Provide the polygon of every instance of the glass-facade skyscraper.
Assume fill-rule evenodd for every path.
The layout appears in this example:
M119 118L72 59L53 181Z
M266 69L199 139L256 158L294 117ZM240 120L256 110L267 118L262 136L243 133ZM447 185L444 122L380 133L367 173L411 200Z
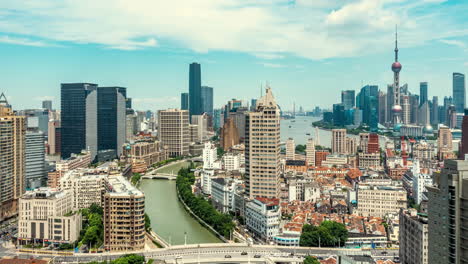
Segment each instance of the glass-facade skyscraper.
M213 87L203 86L201 88L201 107L202 113L207 113L208 115L212 117L213 115Z
M181 110L189 110L189 93L181 93Z
M371 131L377 130L378 124L378 111L379 107L378 102L379 102L378 97L379 97L378 92L378 85L365 85L360 91L356 98L356 105L359 109L363 111L362 121L370 127Z
M351 109L351 108L355 107L355 91L353 90L346 90L341 92L341 102L343 105L345 110Z
M122 87L99 87L97 99L98 105L98 113L97 133L98 151L105 150L114 150L117 156L120 155L122 146L125 142L126 124L125 122L126 118L126 88Z
M61 151L62 158L69 158L72 153L79 153L83 150L86 149L92 152L92 157L94 157L97 152L97 84L87 83L63 83L61 86L61 137Z
M457 114L458 113L464 113L464 109L466 104L466 94L465 79L465 75L461 73L453 73L453 103L455 106Z
M424 104L424 103L428 101L428 83L426 82L420 82L420 99L419 104L420 106Z
M201 67L199 63L190 63L189 70L189 111L190 117L193 115L199 115L203 113L202 111L201 92Z

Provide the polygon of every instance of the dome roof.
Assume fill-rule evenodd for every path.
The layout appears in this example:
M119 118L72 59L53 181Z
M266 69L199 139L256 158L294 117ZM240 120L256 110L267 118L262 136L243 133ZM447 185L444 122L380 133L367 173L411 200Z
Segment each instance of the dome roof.
M423 132L427 134L432 134L434 131L433 127L429 124L428 124L423 128Z
M399 105L395 105L392 107L392 111L397 113L402 112L402 107Z

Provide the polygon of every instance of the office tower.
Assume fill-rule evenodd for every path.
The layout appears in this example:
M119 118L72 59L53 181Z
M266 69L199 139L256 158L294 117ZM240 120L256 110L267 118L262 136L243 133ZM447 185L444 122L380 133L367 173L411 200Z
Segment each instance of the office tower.
M363 111L357 108L354 108L353 111L353 123L355 126L359 126L362 125L362 121Z
M109 186L111 186L110 190L103 195L103 203L104 247L107 251L140 251L145 249L145 223L144 219L145 207L145 195L130 183L122 176L108 177Z
M359 150L365 153L368 153L368 149L369 139L370 134L368 133L359 133Z
M216 131L224 125L223 119L222 118L223 114L222 113L222 109L214 109L213 114L213 125L214 131Z
M257 101L257 107L255 111L246 114L246 137L245 141L246 183L246 194L251 199L258 197L264 197L271 198L280 197L280 111L273 95L270 87L267 87L265 95Z
M387 96L385 92L379 91L378 96L378 114L379 112L378 122L381 124L385 124L387 121Z
M48 137L47 141L48 145L48 154L53 155L62 153L61 152L61 126L60 121L56 120L50 120L48 124Z
M449 97L445 96L444 99L443 104L442 108L443 106L442 112L439 117L440 118L440 122L447 125L448 120L447 119L447 113L449 106L453 104L452 99L452 97Z
M408 95L402 95L402 105L401 103L402 109L402 123L405 124L410 124L411 122L411 113L410 98Z
M86 149L91 151L92 159L96 156L98 148L97 130L98 131L97 84L85 83L62 83L61 87L61 140L62 158L69 158L73 152L77 154Z
M468 254L467 243L467 236L465 231L468 226L466 219L468 212L466 196L468 187L468 160L459 160L445 159L441 172L434 173L433 177L434 181L433 186L426 186L428 193L428 198L429 256L430 263L466 263Z
M72 205L73 193L69 191L58 190L49 188L42 188L26 192L19 200L18 237L20 243L44 243L48 242L72 244L79 239L82 226L82 216L80 212L75 211Z
M295 139L289 138L288 139L286 142L286 160L295 160L295 148L296 146L294 140Z
M126 88L122 87L98 87L98 116L97 133L98 151L110 150L115 151L115 155L119 157L122 151L122 147L126 139Z
M26 122L28 130L29 129L36 129L42 132L47 136L48 132L49 112L50 114L49 110L45 109L27 109L25 110L21 110L17 111L18 115L25 116L26 118Z
M201 69L200 64L194 62L190 64L189 69L189 111L190 119L192 115L197 115L202 114L202 107L201 102L202 104L201 95Z
M332 129L332 154L347 154L346 147L346 129Z
M439 121L439 113L438 98L437 96L433 96L431 112L431 124L436 125L438 125Z
M201 115L192 115L192 120L191 125L196 125L197 131L197 137L196 135L197 140L194 142L202 142L208 140L209 138L208 139L209 118L208 114L204 113Z
M199 114L206 113L211 117L213 117L213 88L211 87L205 86L201 86L201 113Z
M341 92L341 103L344 107L345 110L351 109L351 108L355 107L355 91L353 90L346 90Z
M251 111L255 111L257 102L257 99L251 99L251 103L250 108L249 110Z
M427 264L429 263L428 258L428 220L426 215L418 214L416 209L410 208L412 209L405 210L401 209L399 215L399 255L401 263L410 263Z
M315 148L315 144L314 139L310 138L307 140L306 149L306 162L308 166L315 166L315 152L316 152Z
M49 110L50 112L52 109L52 101L50 100L45 100L43 101L42 102L42 108L45 109Z
M125 103L126 109L132 109L132 99L130 98L126 98Z
M410 109L411 107L410 114L410 123L413 124L418 124L418 118L419 100L419 96L417 95L410 95Z
M426 82L420 82L420 106L426 102L428 101L428 83Z
M45 167L45 138L43 133L39 131L27 131L25 138L26 141L25 146L26 157L25 158L25 173L26 189L34 189L46 185L47 177Z
M465 159L465 155L468 154L468 109L465 109L465 115L463 116L462 127L462 136L460 144L459 157L461 159Z
M378 104L379 100L378 86L374 85L367 85L362 87L360 91L357 96L356 104L359 109L363 111L363 123L367 124L373 131L377 130L379 114L379 108Z
M393 125L399 124L401 123L401 119L400 115L401 115L402 108L400 104L401 95L399 82L400 82L399 78L399 74L402 68L401 64L398 60L398 55L397 36L397 32L395 32L395 61L392 65L391 68L394 74L393 91L394 92L393 97L392 114L393 112Z
M394 101L394 92L393 85L387 85L387 100L386 98L387 104L386 117L387 123L391 123L393 120L393 114L392 110Z
M453 103L455 106L457 113L464 113L465 106L466 104L466 94L465 79L465 75L461 73L453 73Z
M449 107L448 105L446 116L446 125L450 128L456 128L457 124L457 114L456 109L454 105L450 105Z
M240 106L235 108L228 113L228 119L232 119L234 122L238 130L238 133L240 142L243 142L246 136L246 128L245 130L246 124L246 113L248 112L248 108L246 107Z
M220 133L221 137L220 142L221 147L226 151L233 146L237 145L240 143L238 130L233 119L229 118L224 124L222 128Z
M344 126L345 124L345 113L344 106L341 104L333 104L333 125L336 126Z
M418 115L418 121L419 125L425 125L430 124L430 115L429 102L427 101L421 105L418 110L419 114Z
M189 110L189 93L181 93L181 110Z
M163 146L167 146L168 148L169 156L174 157L180 156L184 156L188 155L189 149L189 114L187 110L169 109L167 110L162 110L158 111L158 123L159 125L158 136Z
M18 198L25 192L25 140L26 124L24 116L16 116L8 102L3 92L0 96L0 183L0 221L12 216L17 213L17 204Z

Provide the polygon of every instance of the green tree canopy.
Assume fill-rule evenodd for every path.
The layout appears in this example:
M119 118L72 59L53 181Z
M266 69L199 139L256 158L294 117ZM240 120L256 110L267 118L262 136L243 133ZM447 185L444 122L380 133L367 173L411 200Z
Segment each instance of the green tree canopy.
M320 246L329 247L343 246L348 238L348 232L346 228L343 224L337 222L331 221L324 221L319 226L307 225L309 224L304 225L300 239L300 245L308 247L316 247Z
M311 256L307 256L304 260L304 262L302 263L307 264L320 264L320 261L316 258Z

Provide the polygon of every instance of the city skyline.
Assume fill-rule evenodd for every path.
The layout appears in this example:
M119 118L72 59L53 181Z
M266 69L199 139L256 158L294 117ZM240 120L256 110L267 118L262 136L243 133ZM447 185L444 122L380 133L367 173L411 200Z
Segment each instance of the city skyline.
M428 82L428 97L452 95L452 72L468 73L466 18L451 15L453 10L466 10L468 6L461 1L423 1L417 4L364 0L349 2L340 1L309 3L298 1L276 1L270 5L254 1L245 6L231 2L213 3L205 2L199 15L192 11L201 9L187 3L186 25L174 30L164 29L160 19L145 16L130 26L115 20L119 16L134 20L136 14L146 14L152 3L143 1L140 6L118 6L108 1L108 11L94 21L90 21L92 13L79 4L59 4L46 1L35 5L19 3L0 4L4 11L0 16L11 27L0 27L0 53L4 59L4 91L10 101L17 109L38 108L43 99L53 99L55 107L59 106L60 83L75 82L101 83L105 86L126 86L137 110L154 110L180 106L180 93L187 91L189 82L187 65L193 62L201 63L202 84L215 88L214 107L219 107L234 96L229 91L236 91L236 98L247 101L259 97L261 85L265 86L267 82L273 87L279 104L284 110L292 109L293 102L309 111L314 106L328 107L338 101L342 90L358 90L367 84L376 85L383 91L392 80L388 73L393 55L394 24L398 24L400 57L403 65L400 84L408 84L412 93L418 93L420 82ZM168 3L162 6L167 14L177 15L177 4ZM258 15L250 22L228 21L238 15L251 16ZM61 17L60 11L71 11L75 20ZM61 23L69 25L73 30L61 35ZM190 23L202 14L211 14L206 20ZM286 19L293 16L298 18L288 24L277 15L284 15ZM305 17L306 11L318 15L315 19ZM26 29L32 22L37 26L34 32ZM325 96L318 99L312 93L321 91ZM308 96L293 99L291 94L304 94ZM41 8L48 9L47 15L41 12ZM214 22L226 27L211 26ZM30 61L40 62L40 67ZM436 19L444 22L433 24ZM65 19L58 24L58 18ZM26 71L29 78L23 78Z

